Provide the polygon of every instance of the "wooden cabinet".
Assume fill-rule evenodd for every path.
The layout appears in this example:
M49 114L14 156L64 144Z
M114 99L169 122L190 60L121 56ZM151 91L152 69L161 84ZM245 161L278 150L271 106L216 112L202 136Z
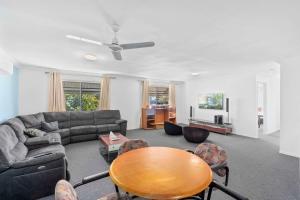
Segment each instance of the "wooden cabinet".
M175 108L161 107L152 107L150 108L143 108L142 111L142 128L145 129L152 129L163 128L164 122L165 121L170 121L174 123L176 123L176 110Z
M222 125L209 122L205 121L197 120L190 120L189 126L192 127L200 128L208 130L209 132L213 132L218 133L225 134L225 135L233 133L232 132L232 125L228 125L224 124Z

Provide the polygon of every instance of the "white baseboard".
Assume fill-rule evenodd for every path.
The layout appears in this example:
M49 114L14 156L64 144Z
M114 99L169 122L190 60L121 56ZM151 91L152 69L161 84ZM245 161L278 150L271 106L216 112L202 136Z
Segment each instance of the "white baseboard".
M279 153L290 156L297 158L299 158L300 160L300 155L298 155L294 153L284 151L280 150Z

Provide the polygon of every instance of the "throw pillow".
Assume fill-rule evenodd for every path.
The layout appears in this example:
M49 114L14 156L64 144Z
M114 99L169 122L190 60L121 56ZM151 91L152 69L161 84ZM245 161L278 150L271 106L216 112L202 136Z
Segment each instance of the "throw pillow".
M32 128L27 128L29 129L25 129L24 132L27 136L32 137L41 137L45 135L45 132L38 129Z
M58 121L54 121L52 122L48 122L50 123L44 122L42 122L42 130L47 131L45 132L50 132L55 131L59 129Z

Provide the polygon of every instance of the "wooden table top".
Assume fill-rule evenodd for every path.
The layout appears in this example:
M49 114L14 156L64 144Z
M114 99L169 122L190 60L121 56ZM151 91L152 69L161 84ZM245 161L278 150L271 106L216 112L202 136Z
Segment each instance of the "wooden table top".
M124 190L132 194L142 197L152 199L178 199L191 196L199 193L208 187L212 180L212 171L208 164L197 156L179 149L164 147L148 147L130 151L119 156L114 160L110 167L109 173L111 178L114 183Z

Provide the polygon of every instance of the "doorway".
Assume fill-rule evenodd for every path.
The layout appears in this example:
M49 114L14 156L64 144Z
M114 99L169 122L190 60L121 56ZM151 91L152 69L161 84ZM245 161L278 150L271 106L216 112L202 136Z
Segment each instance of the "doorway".
M257 121L258 135L260 138L265 135L276 133L280 130L280 66L275 65L267 70L261 72L256 76L257 98Z
M265 98L266 92L266 83L258 81L257 82L257 112L257 118L258 134L260 138L264 131L264 116L266 104L266 96Z

